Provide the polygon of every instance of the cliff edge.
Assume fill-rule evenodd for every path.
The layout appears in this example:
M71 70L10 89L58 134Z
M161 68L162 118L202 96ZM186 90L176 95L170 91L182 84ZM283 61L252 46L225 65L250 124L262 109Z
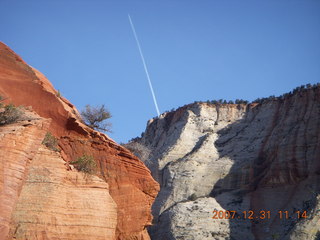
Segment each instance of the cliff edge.
M150 239L145 228L151 224L152 218L150 208L159 190L159 186L143 163L126 149L116 143L106 135L93 130L83 124L76 108L56 91L44 75L27 64L5 44L0 43L0 94L6 103L13 103L18 106L31 106L33 111L40 116L42 123L35 123L30 133L26 129L25 138L16 131L8 135L5 128L0 127L1 135L1 187L1 223L2 239L122 239ZM63 166L85 154L93 155L98 167L98 175L88 182ZM41 142L46 132L50 132L58 139L58 143L61 150L59 154L51 152L41 146ZM83 203L88 209L85 219L77 214L77 208L84 208ZM34 211L31 219L24 206L32 206L37 205L27 211ZM44 224L40 234L34 230L39 223ZM39 178L44 180L36 187L34 182ZM59 200L64 201L67 205L60 209ZM86 232L86 225L96 227L95 231L91 228ZM39 208L46 211L40 213L36 208L40 204ZM75 238L73 232L81 232ZM72 230L66 231L70 224ZM99 229L103 230L99 236ZM14 173L18 171L21 176ZM98 217L92 221L93 216ZM50 188L50 193L45 192Z
M319 210L320 198L320 89L318 85L258 104L218 104L196 103L179 108L175 111L162 114L159 118L152 119L148 122L147 127L141 138L135 139L126 146L141 155L146 164L150 168L155 179L159 181L161 189L153 206L154 224L149 230L152 239L192 239L201 240L208 239L265 240L280 239L303 240L318 239L320 235L320 214Z

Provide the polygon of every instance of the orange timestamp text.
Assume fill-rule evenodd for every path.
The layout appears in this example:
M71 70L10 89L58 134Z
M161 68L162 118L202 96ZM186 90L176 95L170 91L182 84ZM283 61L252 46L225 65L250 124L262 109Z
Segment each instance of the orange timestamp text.
M255 211L251 210L243 211L221 210L214 210L213 213L212 219L248 219L252 220L255 219L259 219L263 220L265 219L269 219L272 217L277 217L280 219L296 219L307 218L307 211L298 211L292 212L290 215L289 211L279 211L275 212L260 210L262 211Z

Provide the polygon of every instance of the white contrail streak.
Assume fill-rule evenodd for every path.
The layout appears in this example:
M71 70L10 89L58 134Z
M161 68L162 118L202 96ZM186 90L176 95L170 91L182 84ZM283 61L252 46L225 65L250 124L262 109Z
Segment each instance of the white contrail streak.
M132 21L130 15L128 14L129 21L135 38L140 54L143 64L144 68L148 81L149 85L153 98L153 99L156 109L158 116L160 116L160 112L158 106L155 95L152 85L151 81L145 61L141 48L136 32Z

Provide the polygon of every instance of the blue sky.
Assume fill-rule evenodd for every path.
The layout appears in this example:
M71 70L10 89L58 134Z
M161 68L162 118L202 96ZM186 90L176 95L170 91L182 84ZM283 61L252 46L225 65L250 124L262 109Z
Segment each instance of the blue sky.
M320 82L320 0L256 0L252 1L192 0L144 0L135 1L61 0L50 1L0 0L0 39L20 55L25 61L45 74L55 87L80 110L87 104L95 105L104 104L110 109L112 115L113 133L109 135L118 142L124 142L141 134L150 118L157 115L136 44L127 17L129 12L134 23L147 63L161 112L200 100L226 99L231 100L238 98L250 100L285 93L302 84Z

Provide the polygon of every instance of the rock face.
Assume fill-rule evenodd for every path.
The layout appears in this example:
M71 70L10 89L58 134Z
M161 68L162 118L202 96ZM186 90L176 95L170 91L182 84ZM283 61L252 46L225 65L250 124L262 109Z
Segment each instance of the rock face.
M31 159L36 155L38 147L42 140L49 125L49 121L44 119L34 119L31 123L31 121L24 126L22 124L16 125L9 125L5 127L0 127L0 160L1 158L0 167L0 182L1 191L0 204L0 217L1 221L0 232L0 239L5 239L9 231L12 213L18 200L23 183L27 176L27 170Z
M44 136L49 127L48 120L39 118L0 127L1 141L0 139L1 153L1 167L4 182L1 200L1 214L2 220L1 239L115 239L115 231L117 223L117 210L116 205L109 193L107 183L96 176L87 176L69 168L65 161L61 158L60 154L45 148L41 143Z
M29 169L28 176L24 185L14 212L12 220L10 238L21 239L90 239L94 240L115 239L115 231L117 223L117 210L116 205L109 193L107 183L101 179L95 176L87 176L82 173L68 170L63 159L57 154L41 147L32 161Z
M162 188L153 206L154 224L149 230L152 239L176 239L197 240L210 239L259 240L286 239L299 240L320 239L320 214L319 210L320 196L320 87L314 87L260 104L243 105L229 104L218 105L202 103L188 105L173 112L163 114L158 118L150 120L143 135L127 145L134 150L138 146L142 149L149 149L143 159ZM226 220L225 211L237 211L234 217ZM307 219L301 215L306 211Z
M51 119L50 124L39 133L34 132L35 136L21 136L21 150L13 151L11 160L6 159L9 153L1 148L1 154L5 157L1 158L1 190L8 189L1 196L1 227L6 233L11 225L10 237L5 239L9 239L16 234L18 239L138 239L150 239L146 230L146 226L150 225L152 220L151 211L151 206L159 190L159 185L151 176L150 172L141 161L127 150L116 143L106 135L95 131L89 128L81 122L78 112L74 106L59 94L42 74L28 65L17 55L5 45L0 42L0 95L5 98L5 102L11 102L17 105L31 106L34 111L43 119ZM63 160L67 162L73 161L84 154L92 155L97 162L99 178L93 178L89 182L73 172L69 172L63 166ZM30 140L36 139L40 144L47 130L58 138L61 151L59 156L48 152ZM48 199L37 196L30 197L30 191L46 192L49 188ZM79 208L78 204L88 206L87 211L78 212ZM26 209L27 204L40 203L38 207ZM20 175L14 176L10 171L18 171ZM41 183L35 184L36 179L44 179ZM61 194L61 198L57 201L55 194ZM35 225L39 226L39 232L33 230ZM90 216L97 214L97 218L93 221ZM58 205L65 202L65 210ZM98 229L109 229L98 234ZM2 144L6 146L11 144L4 140ZM59 230L64 231L67 235L60 235ZM42 206L47 210L40 213ZM30 167L31 176L26 173ZM31 138L25 146L26 138ZM34 216L29 215L28 211L33 212ZM97 233L90 238L89 234ZM92 201L87 200L89 195ZM73 221L78 220L78 225ZM5 202L10 202L9 206ZM67 209L69 205L72 209ZM71 230L68 226L73 226Z

